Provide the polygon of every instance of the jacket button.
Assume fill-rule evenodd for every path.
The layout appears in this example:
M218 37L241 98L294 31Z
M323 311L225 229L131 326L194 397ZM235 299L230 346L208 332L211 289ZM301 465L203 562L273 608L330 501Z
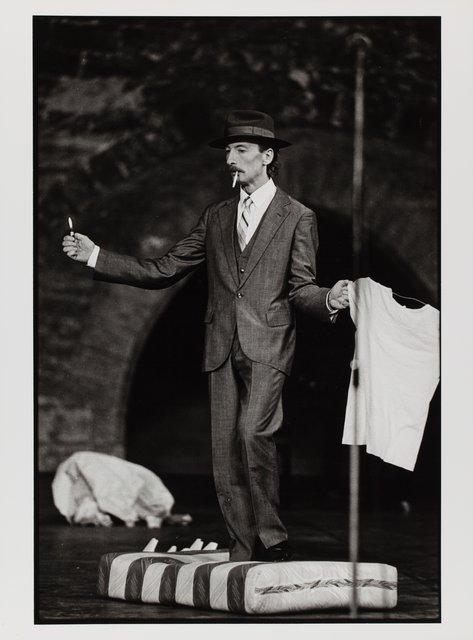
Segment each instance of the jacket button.
M237 293L237 298L242 298L243 296L244 295L240 292Z

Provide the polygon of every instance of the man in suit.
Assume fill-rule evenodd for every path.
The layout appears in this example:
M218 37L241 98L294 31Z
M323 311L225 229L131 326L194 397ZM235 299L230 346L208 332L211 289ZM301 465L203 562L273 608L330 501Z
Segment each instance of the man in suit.
M234 111L228 114L223 137L210 143L213 148L225 149L228 170L239 182L239 196L207 207L194 228L162 257L139 259L110 252L98 247L86 236L78 233L64 238L63 249L68 256L94 268L95 279L151 289L168 287L207 261L209 299L204 319L206 329L203 370L209 374L213 469L218 501L229 533L231 560L287 560L293 557L285 528L278 515L278 475L276 451L273 436L282 424L282 388L292 365L295 343L294 306L322 321L334 321L337 312L348 305L347 280L341 280L330 289L316 285L316 256L318 241L316 218L313 212L275 186L271 177L279 149L291 144L276 137L272 117L257 111Z

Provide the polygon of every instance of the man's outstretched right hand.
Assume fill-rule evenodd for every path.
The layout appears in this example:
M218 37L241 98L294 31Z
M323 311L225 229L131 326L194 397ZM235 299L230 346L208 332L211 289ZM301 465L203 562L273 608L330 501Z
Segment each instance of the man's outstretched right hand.
M76 232L74 236L68 235L64 236L62 244L63 246L63 250L69 258L79 262L87 263L88 260L95 246L94 242L87 236Z

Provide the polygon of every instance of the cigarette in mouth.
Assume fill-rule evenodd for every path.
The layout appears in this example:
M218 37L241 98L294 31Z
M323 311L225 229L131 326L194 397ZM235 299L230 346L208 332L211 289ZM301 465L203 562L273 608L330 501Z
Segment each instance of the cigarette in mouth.
M233 176L232 188L235 188L238 178L238 172L235 172Z
M70 229L70 231L69 235L74 236L73 225L72 221L70 217L68 217L68 221Z

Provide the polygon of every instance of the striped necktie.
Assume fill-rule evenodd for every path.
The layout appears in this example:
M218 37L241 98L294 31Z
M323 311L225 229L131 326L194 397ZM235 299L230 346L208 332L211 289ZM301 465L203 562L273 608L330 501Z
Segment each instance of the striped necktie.
M249 225L251 213L251 208L254 204L250 196L249 196L244 200L241 215L238 220L237 227L237 232L238 240L241 251L243 251L247 244L249 240Z

